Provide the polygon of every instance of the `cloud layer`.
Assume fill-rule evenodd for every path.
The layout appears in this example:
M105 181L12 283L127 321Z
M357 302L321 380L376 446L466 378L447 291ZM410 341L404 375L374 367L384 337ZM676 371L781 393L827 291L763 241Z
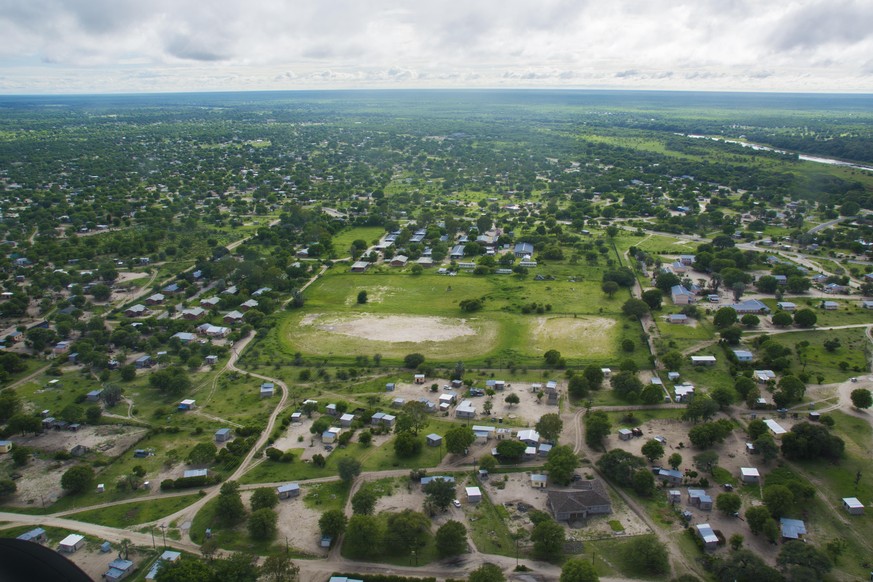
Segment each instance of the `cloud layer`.
M38 93L382 87L600 87L857 92L873 92L873 4L868 0L693 0L536 0L251 0L242 3L237 0L0 0L0 93Z

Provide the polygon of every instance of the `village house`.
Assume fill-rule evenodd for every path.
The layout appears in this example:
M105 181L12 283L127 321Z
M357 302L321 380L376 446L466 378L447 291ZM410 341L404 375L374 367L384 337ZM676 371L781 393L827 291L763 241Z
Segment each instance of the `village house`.
M543 474L531 474L530 479L530 483L532 488L543 489L547 487L547 483L548 479L547 475Z
M287 499L300 496L300 487L298 483L288 483L277 487L277 494L280 500L283 499Z
M611 514L611 502L602 484L598 480L578 481L575 489L556 491L551 489L548 494L548 505L556 521L576 521L584 519L592 515Z
M857 498L853 497L843 498L842 500L843 506L850 515L864 515L864 505Z
M224 315L223 321L228 324L236 324L242 322L244 318L244 314L238 311L234 310Z
M214 439L216 443L223 443L229 441L232 437L232 433L231 429L227 428L221 428L216 431L214 435Z
M15 538L24 541L28 541L41 544L47 542L47 535L45 529L38 527L23 533Z
M117 582L124 579L134 572L134 562L120 558L114 560L109 563L107 572L103 574L103 577L106 582Z
M155 562L152 567L146 575L145 580L150 581L156 579L160 568L163 563L175 563L181 556L180 552L169 550L165 550Z
M695 296L689 290L682 285L674 285L671 289L671 299L674 305L687 305L695 302Z
M371 263L364 261L355 261L350 268L350 272L357 273L362 273L366 272L369 267L370 267Z
M719 540L711 526L707 523L703 524L699 524L695 526L696 532L703 542L704 549L707 551L713 551L717 548Z
M740 470L741 476L741 481L746 484L755 484L759 483L760 479L760 474L757 468L742 467Z
M151 306L159 305L163 303L165 299L165 295L159 293L155 293L145 299L145 304Z
M786 518L782 517L780 521L781 536L783 540L798 540L807 534L805 523L801 520Z
M145 306L141 304L137 304L125 310L124 315L127 317L132 318L136 317L147 316L151 314L151 310L150 310Z
M707 366L711 366L716 364L716 360L715 356L711 355L704 355L700 356L690 356L691 361L692 365L699 366L703 365Z
M76 534L70 534L59 543L58 551L65 553L74 553L85 545L85 541L84 536Z
M207 313L206 310L201 307L195 307L186 309L181 312L181 318L188 320L196 320L202 317Z
M442 444L443 437L435 433L432 433L426 436L426 442L427 446L436 447Z
M739 349L735 349L733 352L739 362L744 363L748 363L753 361L754 357L753 353L751 351Z
M702 510L711 510L713 505L712 497L707 494L705 490L699 489L688 489L687 494L689 504L697 507Z
M470 419L476 417L476 409L474 403L470 400L464 400L456 407L456 417Z

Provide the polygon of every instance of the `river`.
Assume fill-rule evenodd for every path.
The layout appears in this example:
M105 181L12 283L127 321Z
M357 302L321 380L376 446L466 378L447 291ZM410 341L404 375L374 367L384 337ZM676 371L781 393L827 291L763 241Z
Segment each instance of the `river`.
M758 151L768 151L788 155L796 155L791 152L745 141L706 136L702 135L688 134L686 137L694 139L710 139L714 141L721 141L728 143L740 145ZM799 160L830 165L839 166L873 172L873 166L866 166L831 158L801 154L796 154Z

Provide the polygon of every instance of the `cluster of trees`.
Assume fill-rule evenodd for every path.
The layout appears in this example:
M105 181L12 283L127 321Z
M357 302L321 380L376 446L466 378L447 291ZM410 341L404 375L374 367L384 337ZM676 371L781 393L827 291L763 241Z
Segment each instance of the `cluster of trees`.
M791 430L782 437L781 451L786 458L793 460L806 460L825 459L834 461L842 458L845 448L845 443L842 438L830 432L828 427L820 423L801 422L793 426Z
M215 557L212 545L207 543L201 548L201 552L210 559L200 560L189 557L174 562L164 561L158 570L156 582L224 582L230 580L237 582L257 582L262 579L272 582L296 582L299 578L299 567L285 554L269 555L259 567L256 558L244 552L232 553L225 557Z

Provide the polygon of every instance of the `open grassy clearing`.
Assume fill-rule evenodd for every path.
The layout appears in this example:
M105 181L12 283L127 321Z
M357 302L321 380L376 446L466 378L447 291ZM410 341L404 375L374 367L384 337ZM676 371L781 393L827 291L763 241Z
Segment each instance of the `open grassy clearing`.
M349 488L341 481L309 484L304 488L305 494L303 501L306 506L319 511L324 512L332 510L343 510L349 493Z
M124 528L141 523L151 522L176 512L193 503L200 497L196 494L136 502L80 512L68 516L68 518L95 524L119 528Z
M855 325L869 323L873 323L873 310L863 309L860 305L860 300L835 300L819 296L800 299L792 297L791 301L797 304L799 309L806 308L812 309L817 314L817 329L829 326ZM839 304L839 308L835 310L825 310L821 308L821 303L826 300L833 301ZM775 311L777 301L768 299L763 301Z
M661 235L651 235L643 239L636 245L639 249L651 254L675 255L684 254L693 254L699 242L682 239Z
M477 549L482 553L499 555L512 557L516 555L516 544L515 539L507 524L510 515L502 505L493 505L487 492L483 488L482 493L482 501L468 511L468 522L471 538ZM529 550L523 546L519 546L519 556L525 558Z
M811 374L813 378L823 377L822 383L842 382L862 371L868 370L869 353L870 349L864 328L808 331L769 335L770 339L793 350L799 342L806 341L810 343L806 353L807 363L805 371ZM840 339L841 347L832 352L827 351L822 344L829 339ZM802 367L794 356L792 362L792 369L799 372ZM845 371L841 367L842 361L847 365Z
M359 239L364 240L369 245L373 244L374 240L378 239L381 235L385 233L385 229L381 227L355 227L345 229L333 236L332 243L333 247L338 257L343 257L348 256L348 252L353 242Z
M610 300L599 289L599 283L560 281L536 282L500 277L479 278L461 275L457 277L337 274L319 280L312 288L312 298L303 309L282 316L279 325L267 335L245 359L245 365L276 364L298 352L339 364L353 365L355 357L380 353L386 363L395 364L412 351L423 353L433 362L453 363L461 359L471 366L510 363L516 366L538 366L547 349L558 349L570 363L600 362L606 365L617 360L620 341L628 336L639 345L639 331L620 320L610 326L622 304L618 296ZM459 300L485 297L485 309L466 316L458 306ZM550 301L551 308L540 315L518 313L522 306L532 302L544 304ZM357 293L362 290L367 291L369 301L364 305L356 304ZM583 336L588 337L595 332L598 342L578 341ZM641 352L630 356L645 365L645 355Z

